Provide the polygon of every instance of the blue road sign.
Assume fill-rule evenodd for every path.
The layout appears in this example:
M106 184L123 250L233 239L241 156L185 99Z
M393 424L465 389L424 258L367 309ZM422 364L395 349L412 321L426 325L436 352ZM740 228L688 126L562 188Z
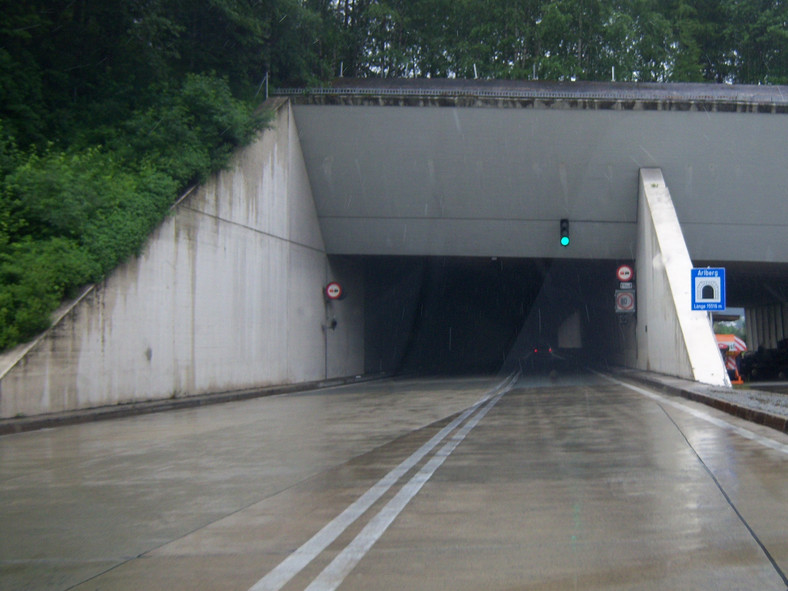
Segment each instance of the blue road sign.
M725 268L693 268L691 271L691 288L692 310L713 311L720 311L726 308Z

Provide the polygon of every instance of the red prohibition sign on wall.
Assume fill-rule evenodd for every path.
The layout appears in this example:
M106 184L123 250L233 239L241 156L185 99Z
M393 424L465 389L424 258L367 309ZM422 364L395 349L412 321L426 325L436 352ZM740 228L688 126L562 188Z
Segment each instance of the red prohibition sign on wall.
M620 265L616 271L616 275L619 281L624 282L632 281L631 280L634 274L633 268L629 265Z
M620 291L616 291L615 298L616 308L616 312L634 312L635 308L635 297L634 292L622 290Z
M333 300L337 300L341 298L343 294L342 288L340 284L336 282L330 282L325 288L325 294L327 298Z

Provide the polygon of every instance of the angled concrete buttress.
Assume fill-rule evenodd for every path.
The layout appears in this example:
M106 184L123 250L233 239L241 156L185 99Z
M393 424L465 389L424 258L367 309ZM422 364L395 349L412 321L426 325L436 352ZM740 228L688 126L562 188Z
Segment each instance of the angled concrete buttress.
M717 346L711 325L705 312L691 310L690 279L692 264L671 197L660 168L645 168L640 170L638 205L638 242L636 262L638 317L636 328L638 368L721 386L730 386L730 382Z

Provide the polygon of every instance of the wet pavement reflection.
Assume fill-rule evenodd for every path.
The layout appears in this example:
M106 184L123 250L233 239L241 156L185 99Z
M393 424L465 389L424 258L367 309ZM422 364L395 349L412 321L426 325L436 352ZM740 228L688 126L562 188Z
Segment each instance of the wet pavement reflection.
M443 589L787 589L788 557L788 437L687 401L664 403L594 374L525 374L510 388L497 377L392 380L0 437L0 586L4 589ZM751 439L703 419L704 413L754 433ZM286 572L277 583L269 573Z

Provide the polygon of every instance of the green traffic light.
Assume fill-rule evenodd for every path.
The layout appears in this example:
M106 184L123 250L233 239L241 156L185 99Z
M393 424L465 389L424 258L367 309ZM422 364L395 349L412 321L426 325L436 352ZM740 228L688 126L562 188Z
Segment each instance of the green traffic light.
M569 219L560 219L560 243L562 247L566 247L570 244L569 229Z

